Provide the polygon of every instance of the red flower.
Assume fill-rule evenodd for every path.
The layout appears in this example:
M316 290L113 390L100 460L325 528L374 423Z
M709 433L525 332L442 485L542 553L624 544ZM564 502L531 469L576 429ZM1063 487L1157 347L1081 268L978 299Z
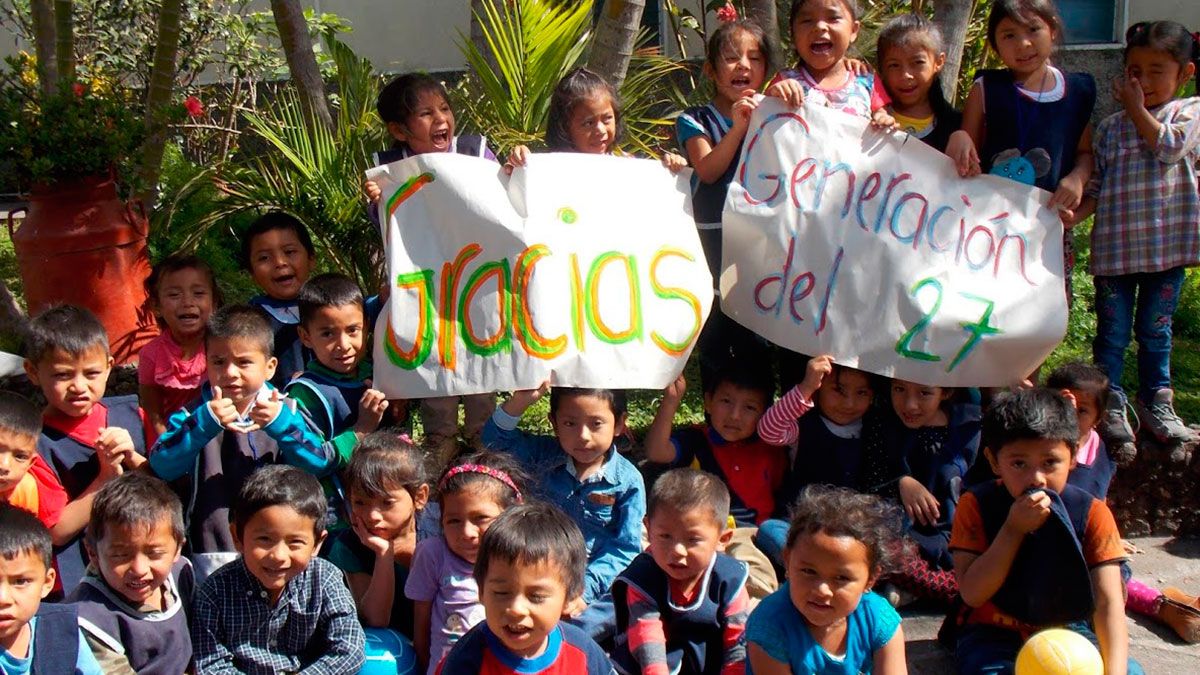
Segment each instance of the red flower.
M78 98L82 98L85 92L85 88L83 84L77 82L72 85L72 90L74 94Z
M724 22L729 22L736 21L738 18L737 10L731 3L727 2L725 5L717 10L716 15L719 21Z
M194 118L202 116L204 113L204 104L195 96L189 96L184 100L183 105L188 115Z

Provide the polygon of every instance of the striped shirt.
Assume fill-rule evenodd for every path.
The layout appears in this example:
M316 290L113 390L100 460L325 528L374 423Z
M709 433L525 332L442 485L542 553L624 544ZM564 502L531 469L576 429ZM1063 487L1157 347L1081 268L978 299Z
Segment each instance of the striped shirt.
M1200 166L1200 97L1171 100L1150 112L1162 124L1156 149L1147 148L1127 113L1119 112L1107 117L1097 128L1094 144L1096 169L1085 193L1098 200L1092 233L1091 273L1099 277L1165 271L1173 268L1200 264L1200 193L1198 189L1198 170Z

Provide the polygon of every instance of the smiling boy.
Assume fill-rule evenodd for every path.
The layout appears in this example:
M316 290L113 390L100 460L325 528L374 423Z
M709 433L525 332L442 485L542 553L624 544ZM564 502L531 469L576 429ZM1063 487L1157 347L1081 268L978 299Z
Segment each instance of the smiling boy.
M316 478L295 467L275 465L262 468L247 479L234 502L229 529L241 558L217 570L197 590L192 627L196 672L237 672L255 674L290 672L356 673L364 662L365 639L353 601L337 566L315 556L326 535L323 525L327 503Z
M570 599L581 594L586 551L578 526L563 512L543 502L511 507L497 517L482 538L474 572L486 618L460 639L438 667L437 675L476 673L483 675L535 674L540 675L611 675L613 667L599 646L575 626L559 622Z

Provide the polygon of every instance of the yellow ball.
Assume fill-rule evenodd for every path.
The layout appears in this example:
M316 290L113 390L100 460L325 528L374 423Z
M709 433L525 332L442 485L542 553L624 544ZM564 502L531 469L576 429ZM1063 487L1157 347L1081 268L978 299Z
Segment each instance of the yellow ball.
M1030 637L1018 654L1015 666L1015 675L1103 675L1104 667L1102 658L1095 646L1083 636L1072 631L1057 628L1042 631Z

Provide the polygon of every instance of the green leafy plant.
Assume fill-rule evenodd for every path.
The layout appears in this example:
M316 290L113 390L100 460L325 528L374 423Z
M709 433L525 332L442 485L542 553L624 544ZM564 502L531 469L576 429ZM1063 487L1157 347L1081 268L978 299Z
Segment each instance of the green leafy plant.
M282 89L276 102L261 112L247 112L244 116L248 135L262 152L219 169L209 168L187 183L175 200L175 205L187 204L196 193L215 185L220 195L208 213L188 225L194 232L181 242L184 249L194 249L212 227L221 224L227 227L247 215L276 209L292 214L308 226L324 265L350 273L364 288L378 288L382 280L380 236L368 220L360 180L370 163L369 153L385 145L384 128L373 109L380 83L368 62L328 34L323 40L336 65L336 122L333 129L306 124L299 101L291 89Z
M459 44L471 69L451 92L462 126L480 131L505 150L519 144L541 147L552 94L560 79L583 61L591 35L593 0L569 3L546 0L484 1L479 19L487 50L482 50L463 36ZM671 83L671 78L686 68L651 49L638 49L620 91L627 131L623 150L654 155L672 121L660 111L682 108L682 97Z
M37 185L48 185L87 176L105 175L123 168L122 163L131 157L144 137L144 122L129 92L98 79L86 82L63 82L55 94L44 96L37 86L31 56L22 54L6 59L8 67L0 76L0 151L4 157L4 175L0 177L4 184L24 190Z

